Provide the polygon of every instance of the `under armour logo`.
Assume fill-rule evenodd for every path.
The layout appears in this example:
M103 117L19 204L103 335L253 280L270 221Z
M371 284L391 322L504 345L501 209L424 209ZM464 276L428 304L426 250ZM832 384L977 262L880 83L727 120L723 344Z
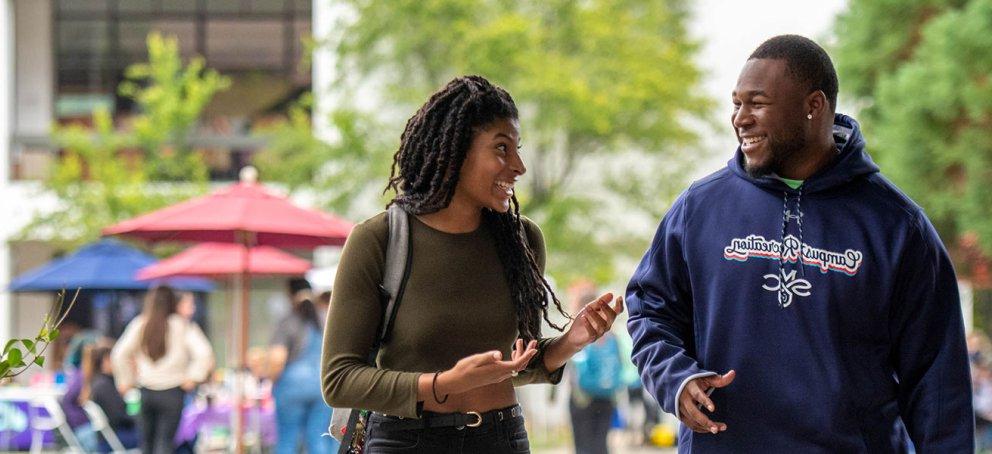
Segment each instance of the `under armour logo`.
M801 211L797 211L797 214L793 214L791 210L785 210L784 215L784 217L787 222L792 220L795 219L796 221L800 221L803 214Z
M769 291L778 292L778 301L780 306L784 308L790 306L795 295L805 297L810 295L811 285L809 281L801 278L796 278L796 271L794 270L788 273L783 272L782 277L775 274L767 274L762 277L766 280L762 288Z

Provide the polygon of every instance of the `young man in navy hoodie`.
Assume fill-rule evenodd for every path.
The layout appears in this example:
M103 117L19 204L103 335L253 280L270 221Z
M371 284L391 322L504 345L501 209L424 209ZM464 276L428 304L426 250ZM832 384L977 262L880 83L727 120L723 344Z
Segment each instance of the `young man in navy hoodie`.
M865 151L865 143L856 120L835 112L838 81L830 58L822 48L806 38L789 35L770 38L748 58L733 92L732 124L740 145L726 168L692 184L673 204L629 284L626 294L630 312L628 328L634 340L633 357L645 384L664 408L681 420L679 452L898 452L905 449L905 432L919 452L973 452L974 446L970 379L956 277L947 253L923 210L884 177Z

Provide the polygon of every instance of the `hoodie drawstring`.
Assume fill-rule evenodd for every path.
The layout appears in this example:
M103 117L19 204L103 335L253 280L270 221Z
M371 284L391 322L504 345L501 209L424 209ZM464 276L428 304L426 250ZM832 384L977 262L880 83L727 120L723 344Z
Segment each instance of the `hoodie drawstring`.
M785 252L787 229L790 220L793 216L797 219L799 237L798 254L798 259L800 274L805 278L805 267L802 249L804 244L803 237L801 202L804 188L800 185L796 203L796 213L794 216L789 207L789 192L783 191L783 220L780 238L779 269L779 276L781 280L779 291L779 302L780 306L785 307L786 303L789 299L788 291L786 287L785 262L786 261Z
M801 209L801 205L803 193L803 187L800 186L796 202L797 220L799 235L799 255L800 273L805 279L805 270L803 254L804 239L803 236L803 213Z

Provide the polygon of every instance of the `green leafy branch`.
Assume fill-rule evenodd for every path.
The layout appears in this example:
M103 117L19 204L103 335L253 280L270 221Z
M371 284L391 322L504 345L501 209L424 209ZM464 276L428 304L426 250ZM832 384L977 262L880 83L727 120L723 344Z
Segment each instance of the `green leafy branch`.
M64 290L59 293L56 301L51 310L45 317L38 334L32 339L11 339L6 343L0 356L0 382L9 380L25 372L31 365L44 366L44 354L50 344L59 337L59 328L74 305L79 293L78 288L67 306L65 302L66 294Z

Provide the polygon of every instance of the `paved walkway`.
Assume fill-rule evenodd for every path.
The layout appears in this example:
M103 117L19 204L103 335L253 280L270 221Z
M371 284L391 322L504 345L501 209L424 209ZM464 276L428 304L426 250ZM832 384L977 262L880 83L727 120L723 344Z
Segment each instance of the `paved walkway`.
M611 446L610 454L674 454L678 451L674 448L659 448L645 447L623 446ZM537 449L532 451L533 454L573 454L574 452L571 446L566 447Z
M644 446L637 440L621 436L615 431L610 434L608 439L610 450L610 454L677 454L677 448L664 448L653 446ZM547 445L534 447L532 440L532 454L574 454L574 450L571 444L571 438L567 436L567 440L560 439L551 446Z

